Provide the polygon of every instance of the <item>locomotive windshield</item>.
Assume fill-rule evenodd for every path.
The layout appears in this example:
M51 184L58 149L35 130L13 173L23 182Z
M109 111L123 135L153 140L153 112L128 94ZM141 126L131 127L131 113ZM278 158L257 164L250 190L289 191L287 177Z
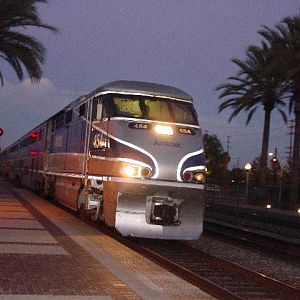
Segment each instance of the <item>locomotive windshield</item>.
M110 95L108 101L105 101L106 107L109 106L110 116L119 117L136 118L169 122L196 125L198 125L197 116L192 104L192 103L181 101L156 97L129 96L125 95Z

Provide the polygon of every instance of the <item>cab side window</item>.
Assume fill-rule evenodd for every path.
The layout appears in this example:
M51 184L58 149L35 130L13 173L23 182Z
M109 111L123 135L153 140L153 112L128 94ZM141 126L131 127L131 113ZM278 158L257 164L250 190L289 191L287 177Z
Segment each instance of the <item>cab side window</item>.
M107 116L105 108L103 104L103 99L101 98L95 98L93 102L93 120L97 120L99 121L105 119Z
M81 105L80 104L79 111L79 117L84 116L86 111L86 103L85 103Z

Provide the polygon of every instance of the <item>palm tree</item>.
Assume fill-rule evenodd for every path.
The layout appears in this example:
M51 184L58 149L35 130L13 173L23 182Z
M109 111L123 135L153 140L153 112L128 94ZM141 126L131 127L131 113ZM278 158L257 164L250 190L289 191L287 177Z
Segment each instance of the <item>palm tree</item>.
M6 61L14 70L20 80L24 79L24 73L23 69L25 68L32 82L39 81L42 75L41 64L44 64L46 48L35 38L29 35L15 31L18 29L26 29L30 26L47 29L53 32L57 32L56 28L41 22L39 17L36 5L41 2L46 4L47 0L0 0L0 57ZM3 76L0 71L0 81L3 86Z
M273 72L277 72L277 76L284 77L286 81L286 85L289 89L292 96L290 98L290 107L293 111L295 116L295 121L294 142L291 175L291 187L290 202L292 206L299 202L300 202L299 195L299 184L300 176L299 172L300 166L300 160L299 156L300 146L300 16L295 16L293 17L288 17L284 19L272 29L265 26L263 30L259 32L270 44L273 49L271 54L273 63L271 67Z
M246 125L248 125L257 109L262 106L264 113L264 124L260 163L261 173L260 183L262 187L266 184L266 179L268 156L268 149L270 129L271 113L275 107L282 116L285 123L287 122L286 114L283 109L286 105L284 100L287 96L285 87L282 83L281 79L274 77L267 67L271 63L268 55L265 54L272 50L268 48L267 44L263 42L261 48L256 46L250 46L246 52L246 59L244 62L238 59L231 60L238 66L239 70L236 76L228 78L229 83L220 86L216 89L221 91L219 98L225 100L219 107L219 113L227 108L234 109L229 118L229 122L242 111L246 111L248 114Z

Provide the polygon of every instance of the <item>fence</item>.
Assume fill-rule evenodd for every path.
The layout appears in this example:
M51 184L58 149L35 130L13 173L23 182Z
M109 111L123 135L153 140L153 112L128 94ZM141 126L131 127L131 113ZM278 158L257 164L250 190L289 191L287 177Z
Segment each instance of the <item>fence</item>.
M273 207L282 208L287 208L288 206L289 192L288 188L276 185L272 186L272 185L263 187L259 186L249 186L248 193L245 185L237 186L224 186L214 190L206 190L206 201L209 203L219 203L237 206L244 204L248 204L265 206L265 205L269 204Z

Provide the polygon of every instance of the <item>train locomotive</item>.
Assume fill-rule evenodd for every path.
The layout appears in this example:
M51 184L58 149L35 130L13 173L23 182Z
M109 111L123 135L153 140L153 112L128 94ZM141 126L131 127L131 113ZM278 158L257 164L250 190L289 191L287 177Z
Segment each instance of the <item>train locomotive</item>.
M0 153L1 170L10 178L18 180L21 184L42 194L51 197L63 205L84 215L89 215L95 221L100 220L109 226L114 228L124 236L130 236L163 239L190 240L199 239L203 230L204 189L205 179L205 162L201 130L191 96L185 92L174 87L159 84L131 81L116 81L101 86L89 94L80 97L35 128Z

